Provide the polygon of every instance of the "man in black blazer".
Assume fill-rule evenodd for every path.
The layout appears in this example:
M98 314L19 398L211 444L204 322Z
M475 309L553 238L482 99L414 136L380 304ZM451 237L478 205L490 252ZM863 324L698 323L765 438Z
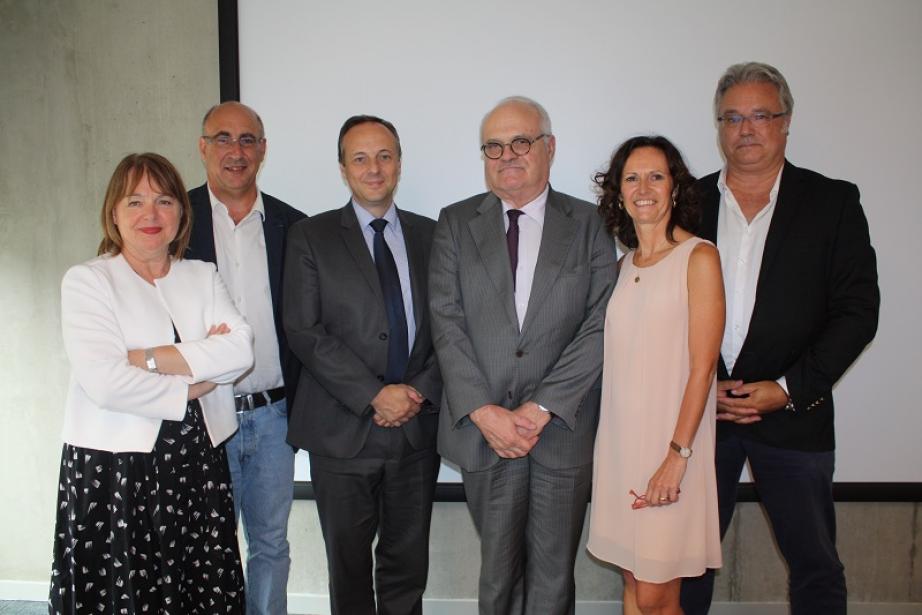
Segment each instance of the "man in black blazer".
M735 507L737 485L743 465L748 459L755 485L789 569L790 602L793 615L846 613L845 573L835 546L835 514L832 493L834 458L833 386L876 334L879 304L875 255L856 186L793 165L784 158L794 99L783 76L773 67L758 63L732 65L719 81L714 103L726 168L699 181L704 199L702 236L715 242L720 250L727 297L727 322L718 369L718 436L716 458L721 531L726 533ZM682 608L689 615L708 612L713 586L713 572L682 584Z
M189 192L193 213L193 227L186 257L215 263L238 308L254 329L255 366L234 385L239 429L226 445L233 483L235 507L238 518L242 515L248 546L247 575L247 613L273 615L287 613L287 582L290 563L287 525L293 497L294 451L286 442L287 410L294 398L299 365L289 349L282 325L282 274L288 228L305 215L257 188L256 178L267 148L262 121L253 110L237 102L228 102L211 108L205 115L199 146L207 175L207 183Z
M380 118L365 115L348 118L340 132L338 150L341 173L353 193L347 206L309 218L293 227L289 236L284 323L291 347L303 364L287 441L310 452L311 477L328 559L331 610L334 615L420 614L428 569L428 543L432 502L440 461L435 449L441 381L432 345L427 304L427 276L434 221L396 208L393 198L401 170L401 145L394 125ZM377 534L378 542L372 555L372 542Z

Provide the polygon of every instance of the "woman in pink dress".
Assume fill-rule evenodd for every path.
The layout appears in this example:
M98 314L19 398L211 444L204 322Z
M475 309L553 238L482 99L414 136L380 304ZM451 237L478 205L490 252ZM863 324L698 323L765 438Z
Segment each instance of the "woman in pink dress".
M623 144L613 155L609 170L595 177L600 189L600 211L609 230L630 250L622 259L620 276L606 313L602 406L596 445L588 550L596 557L621 567L624 579L624 614L680 614L679 593L681 577L698 575L721 564L714 463L715 375L725 316L724 296L719 257L714 245L694 236L699 216L693 179L676 148L663 137L634 137Z

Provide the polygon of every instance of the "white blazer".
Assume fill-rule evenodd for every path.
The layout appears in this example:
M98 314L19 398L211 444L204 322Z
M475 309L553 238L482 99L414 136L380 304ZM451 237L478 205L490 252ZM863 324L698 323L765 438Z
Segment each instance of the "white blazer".
M212 392L200 398L208 434L215 447L237 430L232 383L253 364L253 338L251 328L237 310L213 264L194 260L173 260L169 273L151 285L135 273L122 256L103 255L69 269L62 280L62 323L64 347L72 368L65 410L63 440L75 446L115 452L151 452L164 419L181 420L185 413L189 383L208 381L220 383ZM128 364L128 350L174 344L174 324L182 342L175 345L192 370L192 377L155 374ZM226 323L231 333L206 337L210 325Z

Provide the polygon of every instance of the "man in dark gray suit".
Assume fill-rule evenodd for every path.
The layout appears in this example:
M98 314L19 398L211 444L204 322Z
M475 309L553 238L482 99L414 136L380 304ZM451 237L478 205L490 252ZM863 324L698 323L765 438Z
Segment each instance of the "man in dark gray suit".
M371 115L349 117L340 131L338 149L341 172L353 195L345 207L317 215L291 228L285 279L284 325L291 348L303 364L289 425L288 442L310 452L311 477L328 558L331 610L334 615L420 615L428 568L428 542L432 504L439 463L435 445L441 382L431 340L427 303L427 274L434 221L396 208L393 197L401 171L401 147L393 124ZM372 557L372 541L379 537Z
M546 615L573 613L575 601L574 563L590 490L592 452L598 417L605 309L616 279L616 248L592 205L551 189L548 180L556 145L548 115L538 103L520 96L503 100L482 120L481 133L486 182L491 190L443 209L436 229L430 266L430 299L433 335L445 382L439 430L439 451L461 467L468 505L481 538L480 613L500 615L531 613Z

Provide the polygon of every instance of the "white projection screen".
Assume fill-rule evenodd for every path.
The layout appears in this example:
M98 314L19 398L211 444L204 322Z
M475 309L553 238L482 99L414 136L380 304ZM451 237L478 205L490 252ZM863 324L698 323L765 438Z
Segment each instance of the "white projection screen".
M643 133L661 133L675 142L697 176L721 167L711 100L717 78L730 63L754 59L776 65L787 77L796 100L787 157L796 164L858 184L877 254L882 301L878 336L837 386L837 483L900 484L917 492L922 482L922 409L915 391L922 365L922 277L920 273L922 101L922 4L916 0L833 0L760 2L579 0L570 2L541 0L471 1L403 0L399 2L239 0L239 59L222 56L222 62L239 61L239 98L262 114L268 140L268 155L259 179L261 188L311 215L345 205L350 195L340 176L335 151L339 127L348 116L365 112L392 120L400 133L404 152L402 180L395 200L400 207L436 218L441 207L484 190L478 131L482 115L501 97L520 94L538 99L550 112L558 148L550 179L555 189L595 201L590 179L624 138ZM310 480L303 451L298 458L298 481ZM445 467L441 481L458 481L457 473Z

